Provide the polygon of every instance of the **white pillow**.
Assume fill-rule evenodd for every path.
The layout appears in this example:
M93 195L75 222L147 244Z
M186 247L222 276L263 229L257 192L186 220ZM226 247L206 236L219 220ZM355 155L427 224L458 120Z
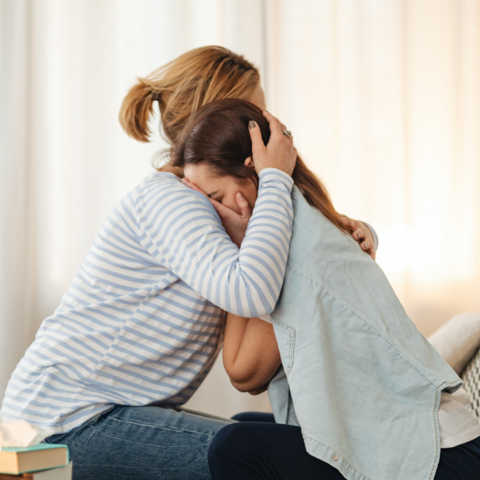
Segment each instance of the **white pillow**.
M454 317L445 324L428 338L431 344L455 371L459 376L467 364L472 358L474 354L480 346L480 315L473 313L462 313Z
M480 421L480 349L475 357L469 363L462 374L462 379L464 383L463 387L470 397L471 407L472 412L476 418Z

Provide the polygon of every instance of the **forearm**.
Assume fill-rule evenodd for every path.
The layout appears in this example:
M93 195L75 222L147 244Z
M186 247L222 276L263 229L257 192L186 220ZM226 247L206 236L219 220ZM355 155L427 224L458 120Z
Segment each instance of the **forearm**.
M216 211L204 196L173 179L162 180L150 195L143 193L132 199L132 208L135 212L136 228L135 232L145 249L163 265L184 281L199 294L224 310L248 317L261 316L272 312L279 296L285 272L292 229L293 215L291 192L293 181L287 174L273 169L265 169L261 171L258 198L243 242L240 249L231 241L221 223Z
M245 318L231 314L227 314L223 352L223 359L225 368L234 387L241 391L245 392L259 389L265 386L275 373L281 363L280 356L272 325L258 318Z

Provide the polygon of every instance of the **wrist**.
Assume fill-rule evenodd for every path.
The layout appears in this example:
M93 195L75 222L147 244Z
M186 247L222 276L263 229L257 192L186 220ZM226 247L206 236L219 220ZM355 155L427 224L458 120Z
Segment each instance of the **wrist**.
M278 181L285 185L290 191L293 187L294 182L291 176L283 171L273 167L267 167L262 169L259 173L259 184L264 184L271 181Z

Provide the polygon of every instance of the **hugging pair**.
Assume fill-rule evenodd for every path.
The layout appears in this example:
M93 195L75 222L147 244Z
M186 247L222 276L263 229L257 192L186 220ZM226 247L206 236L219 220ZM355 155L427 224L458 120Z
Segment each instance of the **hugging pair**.
M45 442L69 445L76 479L146 478L197 479L273 478L428 479L450 478L452 468L458 478L475 478L471 472L479 472L479 432L467 410L458 407L444 412L442 425L437 421L442 396L453 395L462 382L427 343L411 323L374 260L374 237L367 226L337 214L324 187L298 157L291 136L277 119L267 113L257 69L244 58L220 47L206 47L188 52L136 84L126 96L119 119L128 134L141 141L148 141L148 121L156 101L161 113L161 129L171 144L169 165L152 173L119 202L105 223L57 309L44 323L10 379L1 411L4 420L20 418L55 430ZM236 388L255 393L269 387L275 416L244 416L237 422L186 411L181 408L207 376L224 338L224 364ZM440 448L446 435L451 448ZM463 426L452 435L451 425Z

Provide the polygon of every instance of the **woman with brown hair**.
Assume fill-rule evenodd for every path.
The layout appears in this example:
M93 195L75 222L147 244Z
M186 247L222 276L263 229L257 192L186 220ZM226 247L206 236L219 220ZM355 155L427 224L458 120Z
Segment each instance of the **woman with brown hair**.
M375 480L396 478L413 480L474 479L480 473L480 425L469 410L468 395L460 390L461 380L426 340L407 316L380 267L353 244L320 180L297 158L292 178L296 187L293 193L294 225L282 295L271 318L247 318L227 312L223 350L224 365L233 385L242 392L263 391L270 382L269 393L275 415L252 413L233 417L241 422L225 426L215 437L208 453L213 480L256 479L294 480L325 479ZM178 140L172 165L184 169L186 184L211 199L216 208L235 206L234 196L241 192L256 213L258 176L255 170L255 158L262 153L271 138L283 134L278 125L268 123L258 108L248 102L236 99L224 99L209 103L192 116ZM265 260L272 255L269 243L258 238L259 249Z
M257 317L272 312L283 282L292 227L291 178L297 155L290 135L276 118L265 112L273 134L266 146L254 127L251 131L257 195L254 213L246 198L236 195L236 203L220 209L224 227L211 202L180 181L181 172L173 164L154 172L124 197L111 212L56 311L43 322L36 337L11 376L2 405L2 420L21 419L54 430L47 443L68 444L74 465L74 479L171 478L184 480L210 478L207 460L208 448L217 431L230 422L182 410L181 406L192 396L212 367L220 347L225 311L244 317ZM139 82L131 89L122 105L120 120L127 133L141 141L148 141L148 122L155 101L160 105L163 132L172 146L171 156L175 159L175 146L188 118L205 104L220 98L245 98L265 108L257 70L243 58L219 47L206 47L189 52ZM371 249L374 242L361 232L368 228L352 223L366 251Z

